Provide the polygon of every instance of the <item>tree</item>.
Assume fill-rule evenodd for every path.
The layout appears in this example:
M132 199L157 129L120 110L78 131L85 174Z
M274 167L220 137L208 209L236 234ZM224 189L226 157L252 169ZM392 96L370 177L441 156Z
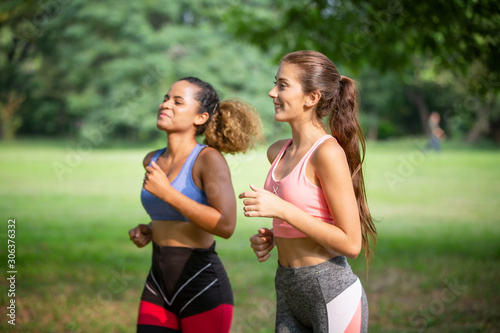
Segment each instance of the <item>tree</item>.
M481 88L469 87L468 93L478 97L483 104L487 95L498 96L498 83L500 79L500 38L497 31L500 26L500 5L497 1L429 0L416 2L408 0L374 0L348 1L318 0L276 1L253 0L241 5L234 5L226 11L224 18L229 30L280 57L284 53L301 49L316 49L355 72L359 73L367 66L378 69L380 73L393 72L400 76L402 82L418 81L420 68L414 63L431 63L436 72L449 71L458 78L468 78L470 82L482 84ZM426 129L426 104L421 89L408 89L405 94L418 108L423 128ZM475 109L476 119L483 124L481 128L488 127L484 120L494 121L494 109L498 108L498 104L487 103L491 107ZM480 77L470 71L471 66L484 68ZM496 97L489 100L495 101Z
M13 138L16 131L21 125L22 121L18 114L18 112L26 98L30 88L30 79L33 73L34 62L37 57L37 51L33 49L33 40L37 36L38 30L34 23L38 20L40 13L35 10L34 1L24 0L26 1L9 1L3 2L0 6L0 51L0 70L2 74L0 78L0 136L4 139L8 140Z
M402 71L412 65L413 57L408 53L432 56L437 67L443 67L456 71L466 72L471 63L478 61L497 75L500 73L500 40L497 33L500 22L500 4L496 1L461 1L431 0L415 2L408 0L366 0L356 1L304 0L290 1L282 0L268 1L245 1L246 5L235 5L226 11L225 19L232 31L267 49L272 49L276 44L288 51L302 49L314 48L341 62L357 67L368 63L375 68Z
M175 80L187 75L198 76L214 85L224 98L238 97L247 100L259 109L268 118L272 117L272 104L268 101L267 92L271 87L271 65L262 59L259 49L253 46L240 43L223 31L218 23L219 9L215 0L149 1L121 3L118 7L115 1L90 2L81 0L68 1L60 0L50 0L46 3L33 3L35 13L37 6L44 6L45 19L38 26L36 36L32 40L31 47L36 53L29 59L32 70L27 90L29 97L18 112L23 121L21 133L72 135L92 138L94 144L101 142L107 137L121 137L137 140L146 140L157 134L154 124L158 105L170 84ZM274 129L268 126L267 133L272 133Z

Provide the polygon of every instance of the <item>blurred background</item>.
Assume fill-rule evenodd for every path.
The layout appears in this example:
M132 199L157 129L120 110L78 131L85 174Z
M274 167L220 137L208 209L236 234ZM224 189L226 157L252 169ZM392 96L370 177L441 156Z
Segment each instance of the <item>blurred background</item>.
M262 184L269 167L264 155L267 144L288 136L287 127L272 120L274 110L267 93L272 87L280 57L287 53L305 48L322 52L335 63L340 73L357 81L360 89L360 120L368 145L365 166L368 199L379 230L379 245L368 276L362 256L350 263L364 284L370 303L370 332L500 332L499 296L500 222L500 157L500 5L499 1L319 0L184 0L102 1L64 0L2 1L0 7L0 162L1 263L0 330L8 332L133 332L142 285L149 266L149 249L136 250L128 240L127 230L146 220L139 199L143 155L165 145L165 137L155 126L157 108L169 86L183 76L197 76L213 84L223 99L239 97L256 107L264 124L267 143L244 156L227 156L237 192L246 190L249 183ZM234 332L273 332L275 259L259 265L248 247L247 238L270 221L247 221L241 214L236 233L229 241L218 240L219 252L229 271L236 297ZM7 277L7 220L16 218L16 325L9 324L10 281Z
M500 69L499 4L495 1L431 1L416 3L402 0L372 1L271 1L264 0L246 1L202 0L117 2L113 1L90 2L86 1L47 0L42 1L3 1L0 10L1 82L0 109L2 139L26 136L69 137L84 136L104 123L108 125L103 140L123 139L136 142L150 140L160 135L152 125L159 98L174 80L187 75L197 75L211 82L227 98L237 96L253 103L267 124L273 117L266 92L271 88L278 58L289 52L302 49L313 49L324 53L336 63L341 74L353 77L361 84L362 121L367 137L372 140L428 134L427 118L432 111L440 113L448 137L473 143L482 141L500 142L499 73ZM283 135L277 128L268 128L267 135L270 140Z

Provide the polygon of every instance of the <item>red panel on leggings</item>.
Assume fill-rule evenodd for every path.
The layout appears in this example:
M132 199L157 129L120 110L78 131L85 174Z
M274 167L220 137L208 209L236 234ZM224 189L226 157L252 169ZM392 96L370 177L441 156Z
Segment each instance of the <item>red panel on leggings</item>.
M348 326L344 332L345 333L351 333L360 332L361 328L362 316L362 303L360 299L360 301L356 311L351 320Z
M145 301L141 301L140 303L138 321L137 325L150 325L164 327L179 330L179 325L178 318L174 314L160 306Z
M206 333L229 333L230 331L233 315L233 305L227 304L222 304L211 310L195 315L181 319L182 331L185 332L192 332L197 333L201 332Z

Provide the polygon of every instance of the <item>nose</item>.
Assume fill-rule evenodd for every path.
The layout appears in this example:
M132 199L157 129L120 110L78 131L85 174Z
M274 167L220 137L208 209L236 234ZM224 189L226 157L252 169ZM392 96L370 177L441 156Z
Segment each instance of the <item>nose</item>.
M275 86L269 91L268 95L269 97L274 99L275 98L278 96L277 91L277 87Z
M163 101L161 104L160 102L159 108L162 109L166 109L169 105L168 100Z

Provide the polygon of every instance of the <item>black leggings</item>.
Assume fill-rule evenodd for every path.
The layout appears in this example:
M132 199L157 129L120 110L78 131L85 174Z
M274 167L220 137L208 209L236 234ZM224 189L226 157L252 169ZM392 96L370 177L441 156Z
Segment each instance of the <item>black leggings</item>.
M137 332L229 332L233 314L233 297L230 282L223 266L215 250L215 241L209 249L160 246L153 242L153 250L152 267L146 281L140 304Z

